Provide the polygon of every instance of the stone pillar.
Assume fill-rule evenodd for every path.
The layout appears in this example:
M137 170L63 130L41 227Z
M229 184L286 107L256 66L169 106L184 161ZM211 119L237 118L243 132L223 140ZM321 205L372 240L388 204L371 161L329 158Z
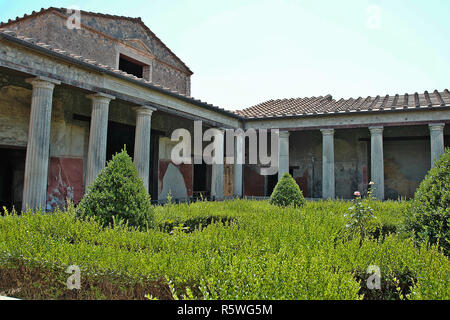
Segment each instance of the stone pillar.
M109 105L110 101L114 99L114 97L106 94L98 93L87 96L92 100L92 111L90 127L90 131L88 151L88 156L86 172L85 192L98 175L105 166L106 162L107 135L108 123Z
M134 163L138 172L139 177L142 179L147 192L149 191L149 183L150 161L150 153L151 121L152 113L157 109L150 107L146 106L142 106L136 110L137 117L136 122L135 140L134 155Z
M214 159L211 166L212 170L211 175L211 197L216 200L223 200L223 177L224 163L223 165L224 159L224 134L223 130L217 129L221 133L216 135L214 139L218 138L220 142L221 148L215 150L217 153L215 157L213 157L218 159L218 164Z
M235 148L234 171L234 197L242 197L243 193L243 165L245 161L244 155L245 155L244 145L245 137L244 135L237 135L235 141Z
M280 131L279 134L279 156L278 160L279 162L278 175L278 179L279 181L285 172L289 172L289 135L290 135L288 131Z
M56 84L61 82L42 77L35 78L27 80L32 86L32 96L28 135L27 149L26 154L24 184L22 204L22 210L26 210L27 207L33 210L38 209L45 210L49 159L50 131L53 91Z
M434 124L429 124L430 135L431 153L431 167L434 167L434 164L444 152L444 136L443 132L445 124L443 123L438 123Z
M374 195L378 200L384 200L384 170L383 147L383 126L377 127L369 127L370 132L371 136L371 181L375 183L374 188L375 188Z
M334 129L321 129L323 137L323 157L322 164L323 168L322 175L322 195L323 199L335 199L335 176L334 153Z

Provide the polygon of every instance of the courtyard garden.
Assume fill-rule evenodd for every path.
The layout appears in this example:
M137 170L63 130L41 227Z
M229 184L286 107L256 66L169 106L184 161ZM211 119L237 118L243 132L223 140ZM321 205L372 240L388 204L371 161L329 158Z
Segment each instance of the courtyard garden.
M0 290L3 294L25 299L392 299L450 299L450 263L448 259L449 183L449 161L442 157L440 164L431 170L417 192L415 200L377 201L370 195L355 193L355 201L305 201L301 195L293 196L288 174L284 186L278 185L269 201L239 199L220 202L199 201L194 203L173 204L170 200L165 206L151 206L139 183L135 184L131 160L123 153L114 157L76 208L72 205L52 213L26 212L21 214L5 211L0 219ZM81 278L80 289L67 289L68 266L79 266ZM118 193L105 188L109 184L119 184ZM445 156L450 157L448 149Z

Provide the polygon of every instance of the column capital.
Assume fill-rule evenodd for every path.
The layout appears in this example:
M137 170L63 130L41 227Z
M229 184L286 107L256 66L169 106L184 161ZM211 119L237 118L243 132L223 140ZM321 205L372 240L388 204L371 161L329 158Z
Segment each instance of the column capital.
M31 84L34 87L32 88L37 88L54 89L55 85L58 85L62 83L60 81L45 77L41 76L39 76L34 78L29 78L25 80L26 82Z
M335 129L331 128L328 128L324 129L320 129L320 130L324 136L327 135L334 135Z
M429 126L430 131L443 131L444 127L445 127L445 123L430 123Z
M87 95L87 99L88 98L92 100L97 100L106 102L110 102L110 101L115 99L115 97L114 96L103 93L98 92L98 93L91 94Z
M140 107L135 107L135 109L137 116L152 116L152 113L156 111L157 111L157 109L153 107L147 106L138 106Z
M289 138L290 134L290 132L288 131L279 131L279 137L282 138Z
M369 129L371 134L382 134L384 129L384 127L382 126L372 126L367 128Z

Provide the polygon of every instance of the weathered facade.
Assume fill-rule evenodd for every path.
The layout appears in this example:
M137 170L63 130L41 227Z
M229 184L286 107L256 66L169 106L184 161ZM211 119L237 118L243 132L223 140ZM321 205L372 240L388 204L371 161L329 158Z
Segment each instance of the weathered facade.
M280 175L287 171L291 173L307 198L351 198L354 190L366 191L369 181L375 181L377 198L411 197L419 183L434 161L450 143L450 91L334 101L331 96L314 98L269 101L241 111L230 112L190 97L190 69L138 19L81 12L81 28L69 29L66 23L69 16L66 9L50 8L0 25L0 204L8 207L53 209L64 204L67 198L77 203L111 156L125 147L134 160L137 170L153 200L165 201L169 191L175 199L183 200L202 195L216 199L232 196L266 196L270 194ZM279 172L271 176L260 175L260 165L175 164L169 155L176 143L170 140L172 131L182 127L193 133L195 120L203 121L203 128L279 129ZM248 150L248 144L241 141L236 144L236 157Z

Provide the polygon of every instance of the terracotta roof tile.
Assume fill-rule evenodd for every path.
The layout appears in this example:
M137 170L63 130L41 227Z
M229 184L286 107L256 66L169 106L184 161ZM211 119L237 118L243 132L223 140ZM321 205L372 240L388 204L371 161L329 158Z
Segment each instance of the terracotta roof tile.
M450 93L448 89L441 91L435 90L430 95L427 90L421 94L417 93L411 94L400 94L371 97L361 98L363 97L335 100L329 95L321 97L270 100L245 109L234 112L243 117L256 117L260 116L267 117L280 117L284 114L297 115L305 115L335 113L356 112L363 112L406 109L410 108L431 107L439 107L450 106Z

